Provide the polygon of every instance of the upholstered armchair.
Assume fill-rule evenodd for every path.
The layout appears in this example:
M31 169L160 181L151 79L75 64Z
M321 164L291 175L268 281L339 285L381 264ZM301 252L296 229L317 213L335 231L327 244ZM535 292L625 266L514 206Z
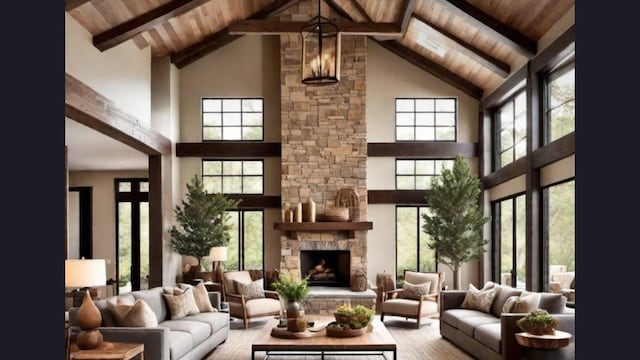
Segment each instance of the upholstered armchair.
M405 271L403 288L387 291L383 294L383 298L381 306L381 321L384 321L384 316L389 315L415 319L419 329L422 317L438 315L439 311L440 295L440 291L444 282L445 274L442 272L423 272Z
M248 328L250 319L261 317L276 315L280 315L281 305L277 292L268 290L264 290L263 278L253 280L249 271L226 271L223 275L223 290L228 303L230 316L243 320L245 329Z

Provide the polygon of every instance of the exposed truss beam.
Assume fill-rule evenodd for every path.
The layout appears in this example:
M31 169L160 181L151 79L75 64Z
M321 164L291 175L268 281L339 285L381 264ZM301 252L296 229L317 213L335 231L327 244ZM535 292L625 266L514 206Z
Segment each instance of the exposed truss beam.
M90 1L91 0L65 0L65 11L70 11Z
M354 7L367 21L372 22L373 20L369 15L364 7L362 7L362 6L358 0L351 0L351 2Z
M374 39L381 46L423 70L428 72L473 97L478 100L482 99L483 90L471 82L452 72L441 65L423 56L417 52L395 41L378 41Z
M119 44L132 38L141 33L149 30L173 18L191 10L207 2L209 0L173 0L150 11L94 36L93 41L94 46L102 51L109 49Z
M171 155L171 141L153 129L140 125L137 119L116 107L112 101L97 92L68 73L65 73L65 116L123 143L147 155Z
M309 22L286 22L267 20L243 20L235 23L229 26L228 33L232 35L251 34L272 35L276 34L299 33L301 28ZM358 22L344 21L334 21L335 25L339 28L341 33L351 35L380 35L378 34L401 36L402 34L399 24L394 23Z
M511 70L509 65L478 49L473 45L456 36L444 28L428 20L417 14L413 14L413 16L416 20L421 22L430 27L452 41L456 43L457 50L501 77L505 78L509 75Z
M179 68L181 68L232 42L241 37L243 35L232 35L228 33L229 26L215 33L208 36L201 41L182 50L171 54L171 62ZM276 0L255 13L248 18L253 20L264 19L278 13L299 2L301 0Z
M408 26L416 5L416 1L414 0L405 0L403 6L401 13L401 18L400 20L402 33L404 34L405 33Z
M467 22L483 31L491 34L501 42L511 47L527 58L531 58L535 56L537 52L537 43L528 38L521 33L483 12L465 0L436 0L448 10L453 13L464 18Z

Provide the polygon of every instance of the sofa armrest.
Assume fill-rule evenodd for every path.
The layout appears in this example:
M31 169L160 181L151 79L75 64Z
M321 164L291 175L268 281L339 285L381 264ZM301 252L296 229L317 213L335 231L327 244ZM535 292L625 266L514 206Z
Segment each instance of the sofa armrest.
M514 334L522 331L517 325L517 321L527 315L527 313L503 313L501 316L501 347L502 359L519 359L523 357L522 346L518 344ZM559 326L557 330L568 332L573 335L571 341L575 341L575 313L565 313L557 314L550 314L559 321Z
M221 303L220 298L221 300L221 296L220 292L214 291L208 291L209 300L210 300L212 306L217 309L220 310L221 308Z
M449 309L460 308L463 302L467 292L467 290L444 290L440 292L440 299L441 305L440 303L441 314L442 316L442 312Z
M98 330L102 333L104 341L117 342L132 342L144 344L144 357L147 359L170 360L170 347L169 328L161 327L102 327Z

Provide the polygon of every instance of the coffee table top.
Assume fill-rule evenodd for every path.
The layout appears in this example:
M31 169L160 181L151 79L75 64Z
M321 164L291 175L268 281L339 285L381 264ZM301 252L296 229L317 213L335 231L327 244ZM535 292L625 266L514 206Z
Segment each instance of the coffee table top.
M278 319L271 319L257 335L252 344L253 351L267 350L271 351L282 350L363 350L395 350L397 345L395 340L381 321L377 319L372 320L372 330L365 332L362 336L344 338L330 337L326 337L326 330L321 330L322 334L318 336L303 338L292 339L280 338L271 336L271 329L277 326ZM333 316L311 315L306 315L307 320L316 322L315 327L320 323L327 324L335 320Z

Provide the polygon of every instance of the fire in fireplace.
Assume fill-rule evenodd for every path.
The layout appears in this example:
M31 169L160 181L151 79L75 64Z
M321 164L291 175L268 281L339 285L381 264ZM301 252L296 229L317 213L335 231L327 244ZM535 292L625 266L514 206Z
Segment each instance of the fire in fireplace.
M346 250L303 250L300 252L301 272L301 276L309 276L307 281L309 286L325 286L348 287L350 282L350 251Z

